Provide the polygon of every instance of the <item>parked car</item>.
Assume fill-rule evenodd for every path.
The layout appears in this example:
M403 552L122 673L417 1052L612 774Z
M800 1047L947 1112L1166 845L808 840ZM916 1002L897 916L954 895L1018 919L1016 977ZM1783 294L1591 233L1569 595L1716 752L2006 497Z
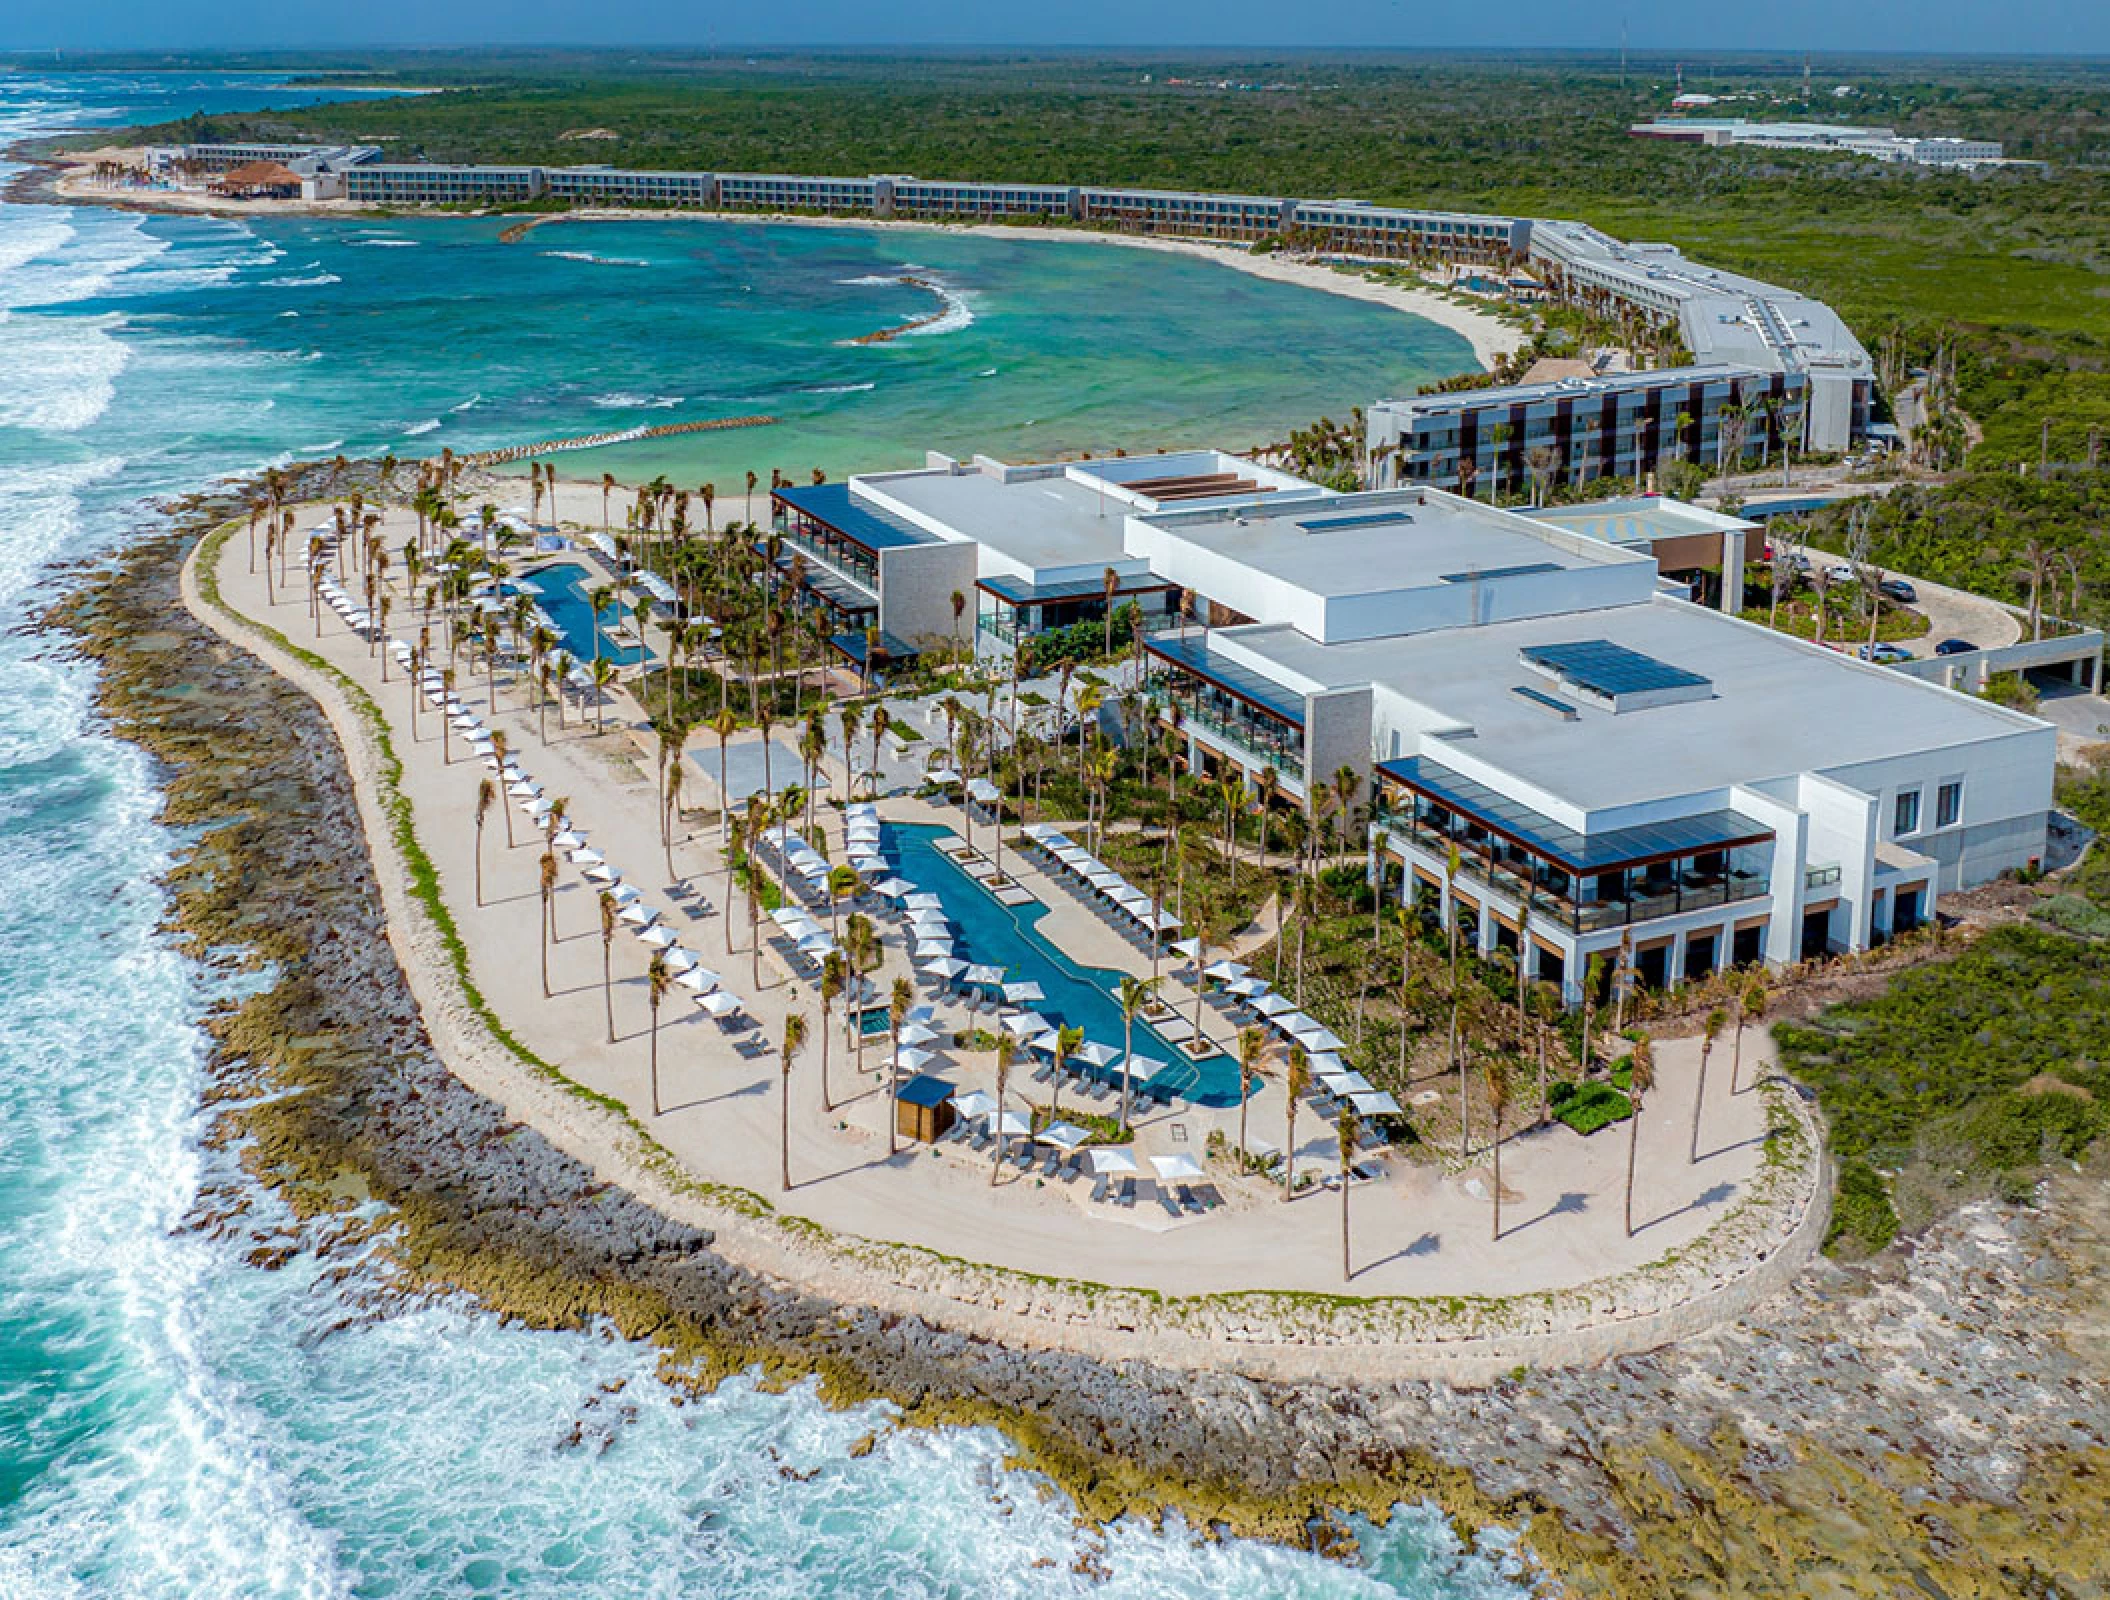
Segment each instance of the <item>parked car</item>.
M1889 641L1861 645L1856 653L1860 659L1879 664L1891 664L1912 659L1910 651Z
M1843 563L1835 563L1825 567L1825 575L1828 581L1836 583L1852 583L1857 581L1857 574L1851 565Z
M1971 641L1962 638L1952 637L1940 641L1934 648L1933 653L1937 656L1946 656L1972 652L1979 648Z
M1879 591L1883 596L1903 604L1911 604L1917 600L1916 590L1910 581L1894 578L1882 581L1878 586Z

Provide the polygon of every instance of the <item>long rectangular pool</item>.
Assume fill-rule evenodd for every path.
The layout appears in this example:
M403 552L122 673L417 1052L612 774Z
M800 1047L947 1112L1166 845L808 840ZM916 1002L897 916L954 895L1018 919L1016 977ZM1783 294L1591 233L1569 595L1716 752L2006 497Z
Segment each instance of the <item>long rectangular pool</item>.
M1125 1030L1116 994L1122 972L1079 965L1037 928L1047 909L1037 902L1015 907L1002 904L937 847L937 840L949 831L937 825L887 823L882 835L886 851L902 877L937 895L957 932L957 946L963 961L1003 967L1008 982L1032 981L1040 986L1045 998L1030 1007L1056 1024L1081 1027L1087 1040L1121 1050ZM1134 1031L1138 1066L1151 1061L1156 1069L1137 1082L1207 1107L1236 1106L1239 1096L1237 1063L1223 1053L1198 1063L1186 1061L1141 1020Z

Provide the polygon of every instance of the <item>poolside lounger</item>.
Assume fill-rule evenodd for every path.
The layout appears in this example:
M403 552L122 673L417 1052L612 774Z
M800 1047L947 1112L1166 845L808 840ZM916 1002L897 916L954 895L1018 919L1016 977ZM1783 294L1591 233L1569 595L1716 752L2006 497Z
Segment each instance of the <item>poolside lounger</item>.
M1095 1179L1090 1198L1093 1203L1102 1203L1107 1200L1112 1178L1107 1175L1100 1175Z

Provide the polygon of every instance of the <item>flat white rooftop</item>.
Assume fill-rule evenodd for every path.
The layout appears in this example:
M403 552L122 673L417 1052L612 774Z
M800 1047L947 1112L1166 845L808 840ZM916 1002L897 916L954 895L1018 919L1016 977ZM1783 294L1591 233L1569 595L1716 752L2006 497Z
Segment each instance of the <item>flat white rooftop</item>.
M1756 524L1678 500L1655 496L1642 496L1559 507L1536 508L1528 513L1532 519L1616 545L1640 545L1664 539L1755 530Z
M1145 527L1301 590L1330 599L1386 594L1530 572L1569 572L1600 567L1628 559L1596 542L1534 524L1532 519L1440 491L1417 488L1343 495L1318 502L1267 503L1228 509L1174 510L1139 519Z
M1960 747L2042 726L2031 718L1673 599L1324 647L1281 624L1219 631L1213 643L1249 656L1271 676L1342 686L1365 683L1424 708L1458 736L1423 740L1423 750L1441 760L1470 757L1591 815L1944 747ZM1711 691L1697 698L1617 713L1557 687L1520 659L1523 649L1602 639L1708 680ZM1515 689L1521 685L1565 702L1576 715L1569 721ZM1380 760L1415 752L1410 746L1376 751Z
M1118 495L1086 488L1059 474L1007 482L983 473L927 472L870 480L868 492L896 502L916 515L972 540L1031 573L1092 565L1114 565L1123 561L1122 526L1128 508Z

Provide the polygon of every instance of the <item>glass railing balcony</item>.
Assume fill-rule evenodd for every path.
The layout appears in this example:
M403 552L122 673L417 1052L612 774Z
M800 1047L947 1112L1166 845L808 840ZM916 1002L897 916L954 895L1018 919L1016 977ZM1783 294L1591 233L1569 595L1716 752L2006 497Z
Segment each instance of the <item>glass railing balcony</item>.
M1806 891L1813 891L1836 886L1842 881L1843 868L1836 862L1807 866L1804 877Z
M1294 745L1285 738L1277 740L1268 730L1276 726L1263 720L1223 712L1203 702L1181 702L1184 729L1200 731L1233 748L1235 752L1271 766L1300 783L1304 782L1304 754L1300 744Z
M779 529L782 547L787 559L793 550L805 555L810 562L816 562L836 575L876 596L876 564L868 559L859 559L844 547L831 547L802 533L795 525Z

